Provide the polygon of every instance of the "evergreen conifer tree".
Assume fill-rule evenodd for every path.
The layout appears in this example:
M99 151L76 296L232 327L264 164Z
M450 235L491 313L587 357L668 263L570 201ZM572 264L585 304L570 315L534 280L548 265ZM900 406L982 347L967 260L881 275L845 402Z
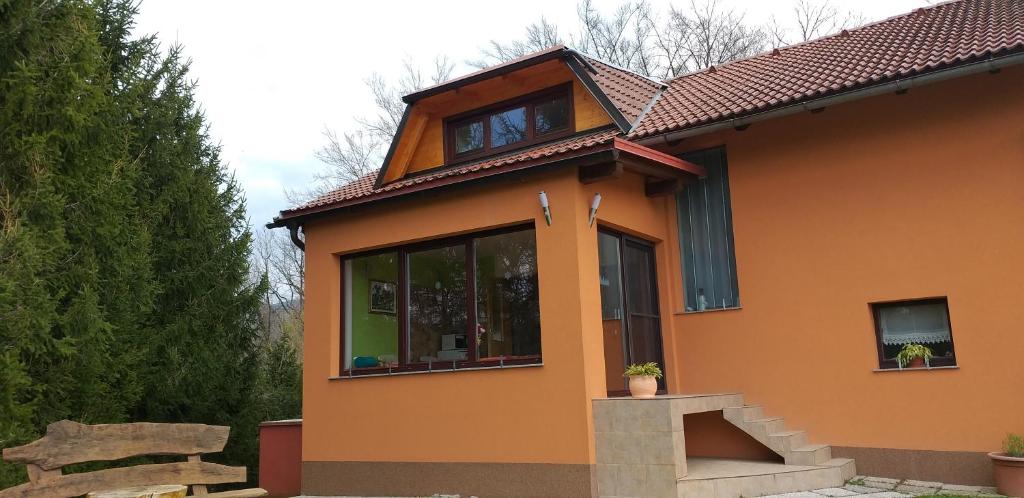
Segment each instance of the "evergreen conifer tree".
M132 38L131 29L138 4L123 0L0 1L0 446L13 446L41 436L47 424L65 418L88 423L112 423L129 421L188 422L232 425L232 435L222 460L256 469L256 429L261 417L281 413L298 416L298 395L272 389L299 389L297 358L287 343L267 345L261 334L259 306L267 281L250 277L251 236L239 187L220 160L218 147L209 137L180 46L163 51L153 37ZM23 466L0 464L0 489L25 479Z

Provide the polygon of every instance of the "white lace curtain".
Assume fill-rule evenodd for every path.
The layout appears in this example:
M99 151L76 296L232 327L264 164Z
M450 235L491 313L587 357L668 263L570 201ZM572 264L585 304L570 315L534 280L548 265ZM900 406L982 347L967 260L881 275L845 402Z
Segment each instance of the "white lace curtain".
M882 342L887 345L900 345L912 343L924 344L946 342L950 341L949 322L945 303L931 303L889 307L879 310L880 323L882 331Z

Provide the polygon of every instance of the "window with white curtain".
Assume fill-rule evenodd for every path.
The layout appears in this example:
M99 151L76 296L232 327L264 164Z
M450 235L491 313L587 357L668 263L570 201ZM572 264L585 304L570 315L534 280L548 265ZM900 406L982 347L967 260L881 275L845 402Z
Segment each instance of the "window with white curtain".
M929 362L929 366L951 366L956 364L948 307L947 298L935 298L918 300L877 303L872 305L876 328L876 337L878 345L880 368L899 368L895 358L906 344L918 344L926 346L931 349L934 356Z

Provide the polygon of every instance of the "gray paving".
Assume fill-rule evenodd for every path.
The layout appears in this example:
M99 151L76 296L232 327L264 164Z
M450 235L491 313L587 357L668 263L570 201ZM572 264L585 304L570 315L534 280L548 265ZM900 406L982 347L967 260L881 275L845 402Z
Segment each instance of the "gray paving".
M959 495L972 496L980 498L995 498L1000 497L994 487L946 484L938 482L918 481L866 476L856 476L840 488L827 488L804 492L798 492L765 496L761 498L910 498L926 495Z
M797 492L765 496L761 498L911 498L924 495L958 495L973 496L979 498L1007 498L997 494L995 488L982 486L969 486L910 480L903 480L887 478L864 476L856 476L840 488L824 488L811 491ZM434 495L426 498L459 498L459 495ZM369 498L367 497L320 497L304 496L299 498ZM474 496L469 498L478 498Z

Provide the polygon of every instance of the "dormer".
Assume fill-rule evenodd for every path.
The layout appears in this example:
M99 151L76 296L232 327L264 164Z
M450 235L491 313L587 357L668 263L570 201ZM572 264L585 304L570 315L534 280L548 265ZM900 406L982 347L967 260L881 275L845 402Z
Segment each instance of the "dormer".
M446 167L494 157L599 129L615 130L623 134L628 133L664 88L663 84L593 59L563 46L551 48L430 87L402 97L407 107L374 186L379 188L397 180Z

